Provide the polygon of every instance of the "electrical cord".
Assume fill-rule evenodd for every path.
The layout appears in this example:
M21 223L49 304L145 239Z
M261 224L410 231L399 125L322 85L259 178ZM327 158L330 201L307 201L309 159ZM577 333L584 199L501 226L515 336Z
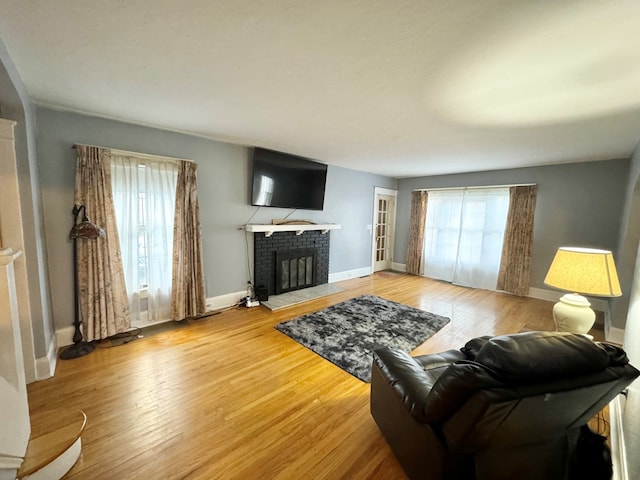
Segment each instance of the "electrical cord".
M245 304L244 299L241 300L232 305L215 310L196 318L197 319L219 314L223 312L238 308L244 305Z
M250 257L249 252L248 232L245 229L245 237L246 257L247 263L248 283L249 285L253 285L252 281L253 277L249 258Z
M293 209L287 216L285 216L283 220L285 220L295 212L297 211L297 209Z
M253 277L251 269L249 258L249 252L248 233L245 228L245 240L246 254L247 264L248 284L252 286L253 285L252 281ZM257 208L248 220L244 223L245 227L256 215L260 211L261 207L259 205Z
M255 216L260 210L261 208L261 206L258 206L257 208L251 216L245 223L244 225L250 224L249 223Z
M247 268L248 280L247 285L250 292L249 297L253 298L253 296L255 293L253 282L253 273L251 269L249 246L248 233L246 229L244 229L245 233L245 244L246 252ZM248 225L251 220L256 216L261 207L259 205L258 207L244 225L244 226ZM242 300L235 305L227 308L237 308L246 305L245 301ZM292 211L283 218L283 221L287 220L291 215L297 211L297 209L293 209Z
M610 428L608 420L605 418L604 411L600 410L595 417L595 425L596 433L608 438L609 436Z
M122 332L106 338L97 344L97 348L110 348L127 344L133 341L143 337L142 333L142 329L138 327L134 327L134 328L125 332ZM102 345L109 340L112 343L109 345Z

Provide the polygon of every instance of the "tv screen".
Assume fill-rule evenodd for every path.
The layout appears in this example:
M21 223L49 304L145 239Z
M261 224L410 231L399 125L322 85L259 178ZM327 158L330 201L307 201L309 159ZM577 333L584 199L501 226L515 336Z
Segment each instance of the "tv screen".
M255 206L264 206L313 210L323 210L327 165L301 157L284 153L256 147L253 154L252 196L251 204Z

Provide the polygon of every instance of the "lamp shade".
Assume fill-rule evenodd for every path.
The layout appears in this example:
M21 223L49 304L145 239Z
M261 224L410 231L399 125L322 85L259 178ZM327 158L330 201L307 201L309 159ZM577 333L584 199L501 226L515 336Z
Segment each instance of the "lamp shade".
M544 280L545 284L562 290L592 296L614 297L622 294L612 253L611 251L595 249L574 247L559 247Z
M107 236L104 230L89 220L87 216L85 205L76 205L73 209L74 221L73 226L70 232L69 237L72 239L82 238L93 239ZM76 222L81 212L84 214L80 222Z
M105 237L105 233L103 229L89 221L88 219L83 219L81 222L73 226L69 236L71 239L76 238L85 238L92 239L100 237Z

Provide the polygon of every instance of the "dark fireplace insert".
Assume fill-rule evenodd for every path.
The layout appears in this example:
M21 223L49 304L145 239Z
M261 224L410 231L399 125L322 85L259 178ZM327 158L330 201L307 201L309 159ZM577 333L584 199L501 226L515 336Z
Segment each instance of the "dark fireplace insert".
M298 249L292 250L277 251L275 265L275 292L278 294L300 289L310 287L315 285L315 280L316 258L317 254L316 249Z
M254 233L254 286L261 291L263 298L272 295L328 283L329 257L330 236L328 232L324 234L319 231L306 231L299 235L292 231L274 232L272 236L267 236L263 233Z

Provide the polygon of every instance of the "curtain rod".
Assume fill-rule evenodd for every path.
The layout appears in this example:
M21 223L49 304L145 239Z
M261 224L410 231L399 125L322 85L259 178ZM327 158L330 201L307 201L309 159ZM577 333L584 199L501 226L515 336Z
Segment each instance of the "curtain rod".
M524 183L522 184L508 184L498 185L476 186L454 187L428 188L417 188L411 191L435 191L458 190L485 189L498 188L507 188L521 186L536 186L536 183Z
M185 161L195 163L193 160L173 157L161 156L162 155L149 154L138 152L129 151L118 149L113 148L82 144L74 144L71 149L75 149L80 146L85 147L89 147L102 148L108 150L112 153L119 155L128 156L132 156L145 159L156 160L169 161L174 162Z

